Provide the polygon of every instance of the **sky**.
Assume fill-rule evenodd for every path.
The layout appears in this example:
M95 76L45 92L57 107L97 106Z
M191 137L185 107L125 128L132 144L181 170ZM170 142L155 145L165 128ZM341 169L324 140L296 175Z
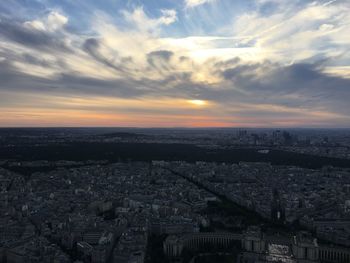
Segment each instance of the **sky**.
M141 0L0 0L0 127L183 127L350 127L350 0L340 0Z

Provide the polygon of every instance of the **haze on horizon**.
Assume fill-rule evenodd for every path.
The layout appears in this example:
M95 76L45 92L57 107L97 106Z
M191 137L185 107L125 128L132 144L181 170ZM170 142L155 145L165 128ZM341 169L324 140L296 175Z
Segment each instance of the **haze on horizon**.
M9 0L0 2L0 127L100 126L163 127L350 127L350 1L346 0L235 0L106 0L102 1L86 0Z

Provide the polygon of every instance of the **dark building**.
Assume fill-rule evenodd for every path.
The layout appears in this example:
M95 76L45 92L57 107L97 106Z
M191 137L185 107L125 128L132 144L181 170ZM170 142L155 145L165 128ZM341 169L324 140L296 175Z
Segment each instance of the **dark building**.
M271 218L273 222L278 223L284 223L285 221L285 211L282 200L281 199L279 193L277 189L275 189L274 188L273 193L271 208Z

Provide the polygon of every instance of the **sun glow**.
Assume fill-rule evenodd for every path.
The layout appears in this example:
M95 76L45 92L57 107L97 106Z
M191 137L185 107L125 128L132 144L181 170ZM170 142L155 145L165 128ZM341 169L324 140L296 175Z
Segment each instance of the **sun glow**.
M196 106L206 106L208 104L207 101L203 100L189 100L188 102Z

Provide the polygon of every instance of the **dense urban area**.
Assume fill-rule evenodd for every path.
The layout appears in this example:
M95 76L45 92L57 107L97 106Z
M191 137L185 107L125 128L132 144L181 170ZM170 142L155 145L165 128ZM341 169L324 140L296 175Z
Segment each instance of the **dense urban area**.
M137 263L180 262L202 263L207 262L304 262L350 262L350 130L331 130L295 129L289 130L257 129L60 129L0 129L0 262L95 262Z

